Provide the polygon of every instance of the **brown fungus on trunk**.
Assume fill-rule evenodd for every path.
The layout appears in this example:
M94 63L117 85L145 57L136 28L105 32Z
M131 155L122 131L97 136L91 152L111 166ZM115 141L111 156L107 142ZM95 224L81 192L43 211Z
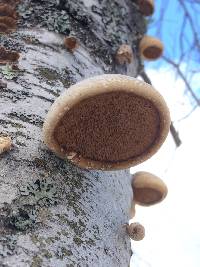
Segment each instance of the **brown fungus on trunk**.
M20 4L20 0L0 0L0 4L5 4L9 5L13 7L17 7L16 6L19 2Z
M122 44L117 51L116 55L116 59L117 63L121 65L126 64L130 64L133 60L133 52L131 46L126 44Z
M0 16L6 16L11 17L15 19L17 18L17 14L15 10L11 5L7 4L0 4Z
M8 28L10 30L14 30L16 29L17 21L11 17L7 16L4 16L0 17L0 23L1 23L5 24Z
M129 236L132 240L137 241L141 241L145 236L145 230L144 226L143 226L139 223L138 222L134 222L129 225L127 225L126 229Z
M10 31L7 25L3 23L0 23L0 33L9 33Z
M4 153L5 152L10 150L12 146L12 141L10 137L9 136L3 137L5 136L0 136L0 154Z
M154 2L154 0L137 0L137 3L139 7L140 12L145 16L149 16L153 14L154 12L155 7Z
M142 59L149 60L155 60L161 57L163 53L164 47L162 43L159 39L149 36L147 36L147 35L143 37L139 45L140 55L144 58Z
M55 101L47 115L43 128L43 138L46 145L60 157L65 159L69 159L75 164L81 167L91 169L100 169L104 170L123 169L139 164L154 155L165 140L169 131L170 121L169 111L163 97L151 86L144 82L128 76L117 74L106 74L84 80L72 86L67 90Z
M20 54L18 52L14 51L6 50L4 47L0 46L0 64L5 64L9 63L16 62L19 60Z
M162 201L166 196L168 192L167 186L165 184L160 178L150 173L146 172L138 172L134 174L132 182L133 193L134 195L134 200L135 204L141 205L144 206L150 206L158 203Z
M77 38L73 36L67 36L69 37L65 37L64 40L64 44L65 48L67 48L70 52L74 52L79 46L79 44Z

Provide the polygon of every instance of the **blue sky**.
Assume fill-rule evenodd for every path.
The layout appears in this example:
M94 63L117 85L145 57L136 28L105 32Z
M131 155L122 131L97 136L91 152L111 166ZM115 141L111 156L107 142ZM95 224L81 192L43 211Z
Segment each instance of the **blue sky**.
M188 22L183 26L184 36L183 40L180 39L181 31L185 15L183 9L180 5L178 0L169 0L165 1L161 0L155 0L155 12L152 17L153 21L149 25L148 34L156 36L162 40L165 46L165 55L170 56L170 58L179 59L181 52L181 44L184 51L190 48L190 45L193 41L193 34L191 30L191 27ZM199 17L200 9L200 4L191 4L189 0L183 0L193 20L196 32L199 36L200 20L200 15ZM194 53L194 49L189 52L192 52L190 58L196 61L199 54ZM156 64L163 64L163 60L158 60ZM160 19L161 14L163 14L162 21ZM155 66L155 63L151 65Z
M164 97L169 107L172 119L175 123L180 135L182 142L181 148L176 149L170 133L163 147L153 157L144 163L131 169L131 174L140 171L148 171L162 178L168 186L168 196L162 203L148 208L136 207L136 215L133 221L137 221L143 224L146 230L146 235L143 241L137 242L132 242L134 254L132 258L132 266L137 267L200 267L200 216L199 212L200 195L199 191L200 185L199 172L200 126L199 122L200 114L200 108L196 109L187 119L181 120L191 109L191 104L188 97L184 96L185 86L182 80L176 74L174 69L169 67L162 59L152 63L145 63L146 67L146 71L154 86ZM163 42L165 46L165 54L176 61L180 56L180 28L182 24L183 16L183 12L178 4L178 0L155 0L156 7L156 11L153 17L153 21L149 26L148 34L160 38ZM191 61L185 59L180 66L186 75L194 67L199 68L199 72L191 79L191 84L195 92L200 96L200 61L199 55L191 49ZM193 6L188 9L191 13L194 20L196 29L200 32L200 0L199 6ZM191 44L193 36L187 23L184 28L184 32L188 39ZM157 22L162 9L166 10L161 28ZM185 38L184 50L190 48L188 43ZM186 5L191 0L183 0Z
M191 85L194 92L200 97L200 53L200 15L200 0L198 4L191 4L191 0L183 0L185 6L191 17L194 28L193 32L191 29L191 25L189 20L184 21L185 17L186 18L183 7L182 8L178 0L169 0L165 1L161 0L155 0L155 12L151 18L149 18L151 22L149 23L148 28L148 34L161 39L164 45L164 55L171 59L177 63L183 53L187 52L180 65L187 79ZM175 69L168 65L162 58L158 60L153 62L145 62L146 69L158 69L167 67L171 67L175 74ZM199 50L197 48L191 48L195 41L194 40L194 32L195 30L197 39L199 40ZM197 72L193 74L193 70L197 70Z

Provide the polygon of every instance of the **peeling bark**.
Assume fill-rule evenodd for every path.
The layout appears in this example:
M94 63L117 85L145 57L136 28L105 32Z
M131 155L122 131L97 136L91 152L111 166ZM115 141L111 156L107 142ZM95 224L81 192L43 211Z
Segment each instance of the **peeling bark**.
M138 43L145 31L145 23L134 2L130 0L123 1L119 0L111 1L102 0L66 1L49 1L25 0L17 7L20 18L17 31L8 35L0 35L1 45L8 49L17 51L21 54L17 70L13 71L1 66L0 73L1 80L0 89L0 134L11 136L14 145L11 151L0 155L0 262L0 266L62 267L67 266L128 266L131 254L130 241L123 226L128 221L132 195L129 170L111 172L91 171L80 169L58 158L47 149L42 142L41 131L44 119L49 108L57 96L72 84L85 78L104 73L122 73L136 76L139 70ZM127 66L118 66L115 61L115 54L122 42L131 45L134 52L134 61ZM64 38L69 35L74 35L79 41L79 47L74 53L70 53L64 46Z

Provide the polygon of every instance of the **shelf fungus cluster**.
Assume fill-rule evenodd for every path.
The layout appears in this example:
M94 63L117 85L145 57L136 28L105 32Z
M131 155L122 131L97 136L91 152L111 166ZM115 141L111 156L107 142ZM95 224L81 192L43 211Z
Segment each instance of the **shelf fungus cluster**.
M139 46L139 50L141 57L145 60L151 60L149 61L155 60L161 57L163 53L164 47L162 42L158 39L154 37L145 35L140 42ZM138 6L141 13L145 16L149 16L153 15L155 9L155 5L154 0L137 0L136 2Z
M136 210L136 205L139 205L147 207L162 202L160 201L164 200L167 195L168 191L167 187L163 181L158 177L148 172L142 172L142 171L134 174L132 180L132 186L133 194L134 198L131 204L131 206L130 215L131 219L135 216ZM135 232L136 233L140 233L141 230L143 226L137 226L137 223L133 223L127 226L127 233L129 234L130 238L136 241L138 241L142 239L133 238Z
M17 21L17 17L16 6L19 2L20 1L2 1L0 0L0 34L8 34L16 30ZM5 50L7 49L1 46L0 47L0 64L5 64L14 62L18 61L19 57L19 53L15 51Z
M138 164L148 159L157 152L165 140L169 131L170 121L169 111L163 97L151 86L144 82L128 76L117 74L106 74L84 80L72 86L59 97L57 99L51 107L44 122L43 131L43 136L45 144L60 157L71 161L80 167L90 169L112 170L125 169Z

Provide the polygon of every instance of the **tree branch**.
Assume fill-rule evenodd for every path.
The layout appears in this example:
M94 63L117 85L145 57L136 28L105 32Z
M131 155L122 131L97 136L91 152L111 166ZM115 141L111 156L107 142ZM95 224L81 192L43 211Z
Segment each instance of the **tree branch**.
M182 144L181 140L179 136L179 134L175 128L172 122L171 123L170 128L170 132L176 145L176 147L178 147ZM150 78L148 76L144 70L140 71L140 74L139 74L144 81L149 84L152 85Z

